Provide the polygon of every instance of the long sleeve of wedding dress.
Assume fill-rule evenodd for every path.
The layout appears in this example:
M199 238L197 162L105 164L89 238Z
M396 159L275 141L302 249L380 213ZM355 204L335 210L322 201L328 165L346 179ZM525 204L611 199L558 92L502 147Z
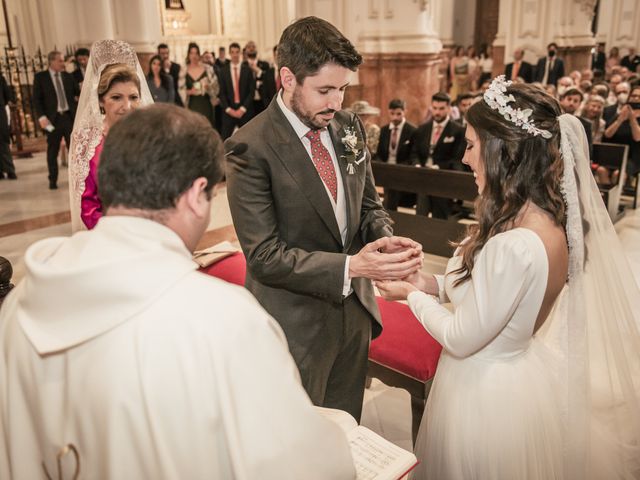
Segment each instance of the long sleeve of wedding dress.
M493 237L485 246L479 254L468 286L463 284L459 288L465 290L460 302L456 302L454 314L440 304L436 298L421 292L414 292L409 295L408 302L412 311L430 334L452 355L461 358L474 354L492 341L511 319L523 296L529 288L535 275L544 275L546 283L546 272L540 264L545 257L544 252L538 263L534 253L538 253L540 248L544 248L539 240L532 237L535 233L521 229ZM541 244L536 248L536 240Z

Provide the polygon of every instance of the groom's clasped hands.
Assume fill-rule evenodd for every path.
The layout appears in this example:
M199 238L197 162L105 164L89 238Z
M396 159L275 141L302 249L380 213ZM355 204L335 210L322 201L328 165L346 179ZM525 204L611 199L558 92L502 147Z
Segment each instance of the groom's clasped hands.
M350 278L363 277L376 281L376 284L382 281L391 281L405 279L413 275L421 269L423 261L422 245L406 237L392 236L381 238L364 246L359 252L350 259L349 274Z

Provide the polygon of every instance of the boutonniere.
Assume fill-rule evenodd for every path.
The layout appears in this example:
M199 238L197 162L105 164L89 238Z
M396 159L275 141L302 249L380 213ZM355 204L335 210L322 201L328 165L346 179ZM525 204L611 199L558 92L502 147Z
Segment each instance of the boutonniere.
M345 148L345 153L341 155L341 159L347 162L347 173L353 175L356 171L355 167L364 161L365 156L357 160L363 151L364 149L364 141L356 135L354 126L349 127L345 126L343 129L344 135L341 140Z

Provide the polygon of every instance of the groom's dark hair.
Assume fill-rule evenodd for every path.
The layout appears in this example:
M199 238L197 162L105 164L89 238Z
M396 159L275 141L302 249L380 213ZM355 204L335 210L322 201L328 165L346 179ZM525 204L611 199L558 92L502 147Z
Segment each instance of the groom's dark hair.
M355 71L362 62L362 58L353 45L337 28L328 22L319 18L310 16L298 20L287 27L283 32L277 47L277 64L279 68L286 67L294 74L298 83L302 84L305 78L313 75L326 64L332 63Z

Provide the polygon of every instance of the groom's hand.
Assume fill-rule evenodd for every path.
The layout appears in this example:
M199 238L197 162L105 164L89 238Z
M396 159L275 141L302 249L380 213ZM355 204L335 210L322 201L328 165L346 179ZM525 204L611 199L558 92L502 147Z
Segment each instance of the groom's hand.
M420 269L422 265L422 249L420 245L408 239L396 240L402 237L384 237L366 245L355 255L350 259L349 270L350 279L361 277L380 280L393 280L405 278ZM405 245L401 250L400 245Z
M379 250L383 253L396 253L410 249L418 249L418 250L422 256L422 245L419 243L409 238L398 236L385 237L386 242L385 246Z

